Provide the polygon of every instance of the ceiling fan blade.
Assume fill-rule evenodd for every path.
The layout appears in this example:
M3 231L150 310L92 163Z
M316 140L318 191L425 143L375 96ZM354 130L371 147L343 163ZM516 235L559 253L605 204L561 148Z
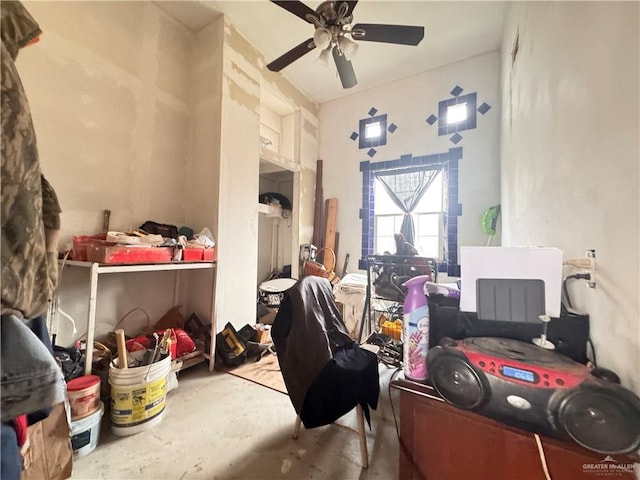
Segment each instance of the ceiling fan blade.
M420 26L395 25L377 24L361 24L353 25L352 34L353 38L357 40L378 42L411 45L417 46L424 37L424 27Z
M358 0L346 0L343 2L339 2L348 4L348 10L346 16L348 16L352 14L355 7L358 2Z
M313 38L309 38L268 64L267 67L270 71L278 72L290 64L315 48Z
M342 85L344 89L350 88L356 85L357 81L353 67L351 61L347 60L345 55L340 53L338 48L334 47L332 51L333 56Z
M311 15L314 18L318 19L317 13L312 9L300 1L294 0L279 1L277 0L270 0L275 4L279 6L309 23L314 24L315 22L309 19L307 15Z

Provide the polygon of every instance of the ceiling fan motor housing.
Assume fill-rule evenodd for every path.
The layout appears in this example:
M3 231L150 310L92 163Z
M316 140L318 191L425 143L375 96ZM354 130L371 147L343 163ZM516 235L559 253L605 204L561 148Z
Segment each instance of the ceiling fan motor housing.
M316 11L319 16L321 22L324 22L325 25L343 25L352 23L353 16L349 12L349 7L346 2L324 1L317 7Z
M316 47L322 50L330 47L333 48L338 42L340 37L345 35L351 33L351 23L353 19L353 15L349 14L349 8L346 2L325 1L319 5L316 11L319 17L311 19L315 26L315 30L313 40ZM309 17L313 16L309 13Z

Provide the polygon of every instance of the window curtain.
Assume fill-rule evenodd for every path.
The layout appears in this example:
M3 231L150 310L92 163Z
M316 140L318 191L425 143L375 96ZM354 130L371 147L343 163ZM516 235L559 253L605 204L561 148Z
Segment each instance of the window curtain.
M444 167L441 165L435 165L426 169L423 167L413 168L375 173L374 176L378 179L383 187L395 204L404 212L404 216L400 232L404 236L404 240L412 245L415 245L415 230L412 212L413 212L435 178L438 173Z

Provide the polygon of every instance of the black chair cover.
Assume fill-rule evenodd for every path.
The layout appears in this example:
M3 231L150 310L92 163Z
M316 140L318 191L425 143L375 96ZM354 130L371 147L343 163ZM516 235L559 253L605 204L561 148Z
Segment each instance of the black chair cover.
M376 409L379 393L379 381L377 359L376 355L359 347L349 336L333 296L331 284L326 278L307 275L286 291L272 328L272 337L285 383L294 408L307 429L332 423L357 405L361 405L368 423L370 418L369 407Z

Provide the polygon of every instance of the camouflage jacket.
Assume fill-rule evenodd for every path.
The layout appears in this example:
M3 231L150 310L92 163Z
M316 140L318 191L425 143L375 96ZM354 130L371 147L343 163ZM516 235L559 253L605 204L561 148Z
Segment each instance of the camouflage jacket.
M0 4L1 70L1 195L1 292L2 314L12 313L28 319L46 312L48 302L57 286L57 253L54 248L46 248L47 231L60 229L60 207L54 190L41 174L35 133L26 96L14 62L19 50L41 34L40 28L20 2L2 0Z

